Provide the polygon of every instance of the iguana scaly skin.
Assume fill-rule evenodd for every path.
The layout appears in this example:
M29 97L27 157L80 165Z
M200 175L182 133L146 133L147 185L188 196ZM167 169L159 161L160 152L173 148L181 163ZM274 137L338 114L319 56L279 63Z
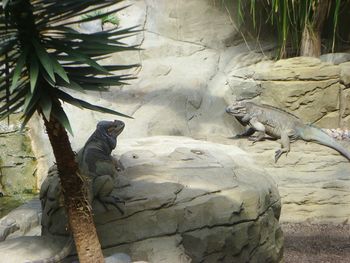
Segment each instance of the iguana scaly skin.
M275 163L283 153L287 154L290 150L290 142L299 139L316 142L334 149L350 160L350 152L338 143L327 134L315 126L310 124L304 124L301 119L292 114L272 106L266 105L260 105L250 102L244 102L240 101L234 103L226 108L226 112L237 118L242 125L250 127L243 133L238 135L237 137L252 135L254 132L258 132L258 136L254 140L254 142L263 140L266 134L272 137L272 138L281 139L281 149L277 150L275 154Z
M92 194L89 199L98 199L104 205L109 204L114 205L122 214L123 212L117 204L122 202L118 197L111 195L112 192L115 187L116 176L117 176L116 164L110 153L115 149L117 142L117 137L123 130L125 126L124 122L117 120L113 121L100 121L97 125L95 132L89 138L82 149L78 152L77 159L80 171L90 182L89 185L93 188L88 192Z
M124 122L117 120L113 121L101 121L98 123L95 131L89 138L82 149L77 153L76 161L78 162L80 173L84 178L88 185L89 200L91 204L94 199L98 199L103 205L110 204L116 207L122 214L123 212L118 205L121 201L119 198L111 194L115 186L115 178L117 175L117 171L115 162L111 155L117 144L117 137L123 130L125 126ZM61 187L59 180L57 167L54 165L49 170L48 176L43 183L40 190L40 197L43 210L43 234L52 235L49 230L50 225L62 223L63 196ZM69 236L65 245L59 253L49 258L32 261L29 263L53 263L60 262L73 250L74 242L72 236ZM60 235L67 233L66 227L64 223L64 229L60 231ZM55 214L58 214L59 218L55 217Z

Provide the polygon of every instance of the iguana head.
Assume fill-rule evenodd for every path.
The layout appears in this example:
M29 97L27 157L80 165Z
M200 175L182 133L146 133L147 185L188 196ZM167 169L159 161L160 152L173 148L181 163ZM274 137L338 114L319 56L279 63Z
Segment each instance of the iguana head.
M236 117L241 117L245 116L247 112L246 103L246 102L241 101L232 102L234 103L227 107L226 106L226 111L227 113Z
M97 124L97 128L102 127L106 132L109 136L116 138L123 130L125 126L124 122L123 122L119 120L114 120L113 122L111 121L101 121Z
M91 135L86 144L87 145L94 142L99 142L97 141L104 143L104 145L106 153L110 153L113 149L115 149L117 141L117 137L123 130L125 126L124 122L123 122L119 120L115 120L113 121L101 121L97 124L95 132Z

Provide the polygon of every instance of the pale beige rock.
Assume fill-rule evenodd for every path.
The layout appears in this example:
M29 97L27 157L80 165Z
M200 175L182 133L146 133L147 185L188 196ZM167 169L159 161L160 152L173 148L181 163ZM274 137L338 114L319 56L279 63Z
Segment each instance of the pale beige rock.
M215 138L215 140L225 144L238 146L251 154L254 159L269 172L277 183L281 196L282 203L281 222L304 222L306 221L316 223L347 223L350 216L350 211L349 207L350 199L350 179L349 174L350 164L348 160L334 150L329 148L312 142L308 143L302 141L298 141L291 144L291 150L288 155L280 158L277 163L274 163L274 153L280 146L278 142L267 140L253 144L246 139L232 140ZM350 150L350 142L343 141L344 146Z
M127 251L132 255L138 255L141 247L132 245L123 245L139 242L143 245L144 240L166 240L182 245L164 248L170 251L167 257L165 252L151 254L147 253L147 258L135 258L156 262L189 262L189 257L195 262L213 262L213 250L217 258L227 254L227 263L232 259L243 260L247 257L246 251L259 244L263 244L265 239L273 242L273 250L269 249L267 254L258 248L252 257L253 262L257 255L262 258L273 258L275 262L281 256L282 238L279 228L274 222L279 215L278 194L271 186L271 181L265 176L263 171L251 162L244 152L237 148L202 141L198 141L184 137L151 137L143 139L125 140L119 144L120 162L125 170L125 175L130 178L131 186L119 189L118 193L126 199L126 215L122 217L114 215L96 215L97 228L102 240L102 245L116 248L108 251L121 251L119 247L128 247ZM231 241L227 241L232 231L237 233ZM155 241L150 247L157 247L160 243ZM276 233L277 239L271 238L271 233ZM259 238L250 237L251 232ZM269 222L269 227L265 226L265 220ZM194 235L198 240L193 242ZM161 251L162 246L155 251ZM237 246L232 253L233 246ZM246 222L242 226L240 222ZM174 254L174 258L168 256ZM257 240L255 244L252 240Z
M261 94L259 98L260 101L267 104L274 105L293 113L298 116L306 122L314 123L320 122L329 112L336 113L333 117L333 123L322 121L326 126L322 126L320 127L330 128L339 127L339 95L339 84L333 80L328 80L324 81L267 81L261 83Z
M133 260L142 260L150 262L215 262L216 259L225 257L224 262L241 261L259 262L259 260L277 262L282 258L283 237L278 222L281 207L279 195L275 184L262 168L256 165L246 153L237 147L206 142L184 137L161 136L140 139L124 140L119 146L118 153L124 176L128 178L130 184L121 188L115 188L115 192L126 200L125 214L121 215L116 209L105 212L96 212L94 216L101 244L107 256L119 252L130 255ZM45 242L39 237L28 237L9 240L0 244L0 254L4 251L9 258L16 252L16 260L22 255L31 259L38 257L34 254L30 255L29 250L23 247L28 242L32 242L34 246L42 246L47 253L57 248L57 244L51 244L44 235ZM14 244L18 247L16 251L7 249ZM57 225L61 225L61 219L56 218ZM51 227L50 234L54 234L55 227Z

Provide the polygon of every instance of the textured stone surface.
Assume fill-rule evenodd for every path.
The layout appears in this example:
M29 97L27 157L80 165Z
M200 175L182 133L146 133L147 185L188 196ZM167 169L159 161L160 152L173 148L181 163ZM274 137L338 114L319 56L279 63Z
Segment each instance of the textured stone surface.
M226 144L237 146L246 151L262 166L270 173L276 182L281 195L282 205L281 222L304 222L306 221L316 223L347 223L350 216L350 179L349 174L350 164L348 160L332 149L313 143L307 143L302 141L298 141L291 144L291 150L287 157L284 156L279 159L277 163L274 163L274 153L280 146L278 141L272 141L268 140L254 144L246 139L233 140L216 138L216 141ZM350 149L350 142L343 141L342 144L348 149Z
M13 238L25 235L27 234L40 225L41 221L40 222L41 216L41 210L40 203L36 198L19 207L10 212L11 213L0 219L0 242L8 238ZM36 236L41 233L35 233Z
M108 250L118 252L122 248L128 247L126 253L135 256L134 260L148 260L152 262L190 262L189 257L195 262L214 262L220 258L227 262L248 260L255 263L262 258L277 261L282 244L282 234L277 224L279 212L279 199L277 191L272 182L261 169L254 165L242 151L235 147L229 147L182 137L151 137L146 139L126 140L119 145L120 161L125 170L125 176L130 179L130 186L120 189L118 193L126 199L126 215L122 217L113 215L96 216L97 227L104 247L116 247ZM140 250L148 240L153 240L153 244L148 244L149 251L155 250L160 251L162 247L158 247L162 240L174 245L165 249L161 254L145 252L148 257L138 257Z
M20 123L18 114L11 118L9 127L6 120L0 122L0 193L10 196L15 194L17 195L21 195L25 193L32 193L36 191L36 182L35 178L36 166L36 158L33 153L31 147L31 142L28 136L27 132L20 132Z
M269 176L251 160L249 156L237 147L223 145L181 137L167 136L123 141L117 149L124 175L129 181L129 185L114 190L126 200L125 215L113 210L102 213L95 213L95 220L99 236L106 255L122 252L131 256L132 260L143 260L151 262L261 262L277 262L282 258L283 236L278 223L280 212L280 199L276 186ZM29 239L36 246L44 247L46 252L57 248L58 244L46 244L37 237L21 237L0 243L0 253L11 257L12 253L21 254L22 248ZM31 255L25 247L23 255L32 259L38 255ZM15 253L8 250L14 243L18 248Z

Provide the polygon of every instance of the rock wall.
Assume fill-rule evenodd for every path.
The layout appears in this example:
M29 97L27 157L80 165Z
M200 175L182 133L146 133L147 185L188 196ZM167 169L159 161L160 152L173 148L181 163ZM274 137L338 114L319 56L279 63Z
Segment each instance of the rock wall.
M349 100L350 84L350 62L345 62L338 65L323 62L319 59L306 57L298 57L294 58L276 61L266 61L250 66L231 70L229 73L229 87L226 97L227 103L235 99L241 100L250 99L282 108L294 113L306 122L315 123L320 127L329 128L350 128L350 104Z
M27 132L19 133L20 126L19 117L16 115L12 117L9 126L6 121L0 122L0 201L3 195L8 196L15 194L19 196L23 194L34 193L36 192L36 158L33 153L31 147L31 143L29 138Z

